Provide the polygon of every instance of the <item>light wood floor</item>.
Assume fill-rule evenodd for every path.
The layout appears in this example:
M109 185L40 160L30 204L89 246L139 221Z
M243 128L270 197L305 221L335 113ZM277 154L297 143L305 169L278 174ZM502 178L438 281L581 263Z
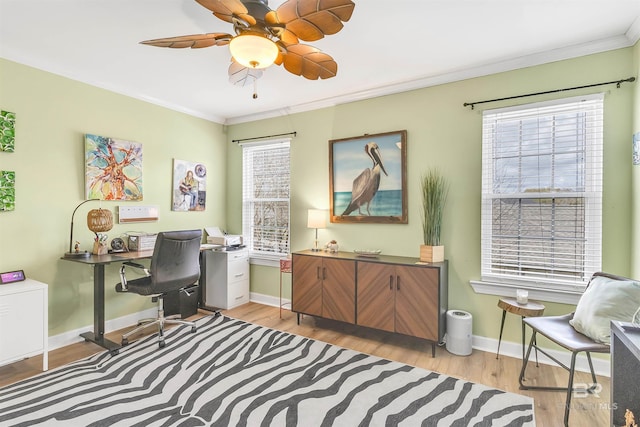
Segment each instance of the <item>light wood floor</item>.
M279 308L250 303L234 309L223 311L225 315L253 323L326 342L343 347L389 359L512 392L534 397L536 422L539 427L556 427L562 425L565 397L565 392L525 391L519 390L518 378L521 367L520 359L502 356L497 360L495 354L476 350L469 356L464 357L452 355L443 348L437 348L435 358L431 358L431 344L422 340L305 316L298 326L295 314L283 310L283 320L279 316ZM609 378L599 377L598 381L604 386L599 397L573 398L570 420L570 426L609 426ZM42 360L40 356L0 367L0 387L37 374L41 372ZM103 350L95 344L81 342L49 352L50 369L90 355ZM527 380L532 384L541 383L564 386L569 376L564 369L541 364L539 368L530 363L527 372ZM576 382L590 382L590 374L576 373ZM122 330L107 335L114 341L119 341ZM202 310L195 318L210 313Z

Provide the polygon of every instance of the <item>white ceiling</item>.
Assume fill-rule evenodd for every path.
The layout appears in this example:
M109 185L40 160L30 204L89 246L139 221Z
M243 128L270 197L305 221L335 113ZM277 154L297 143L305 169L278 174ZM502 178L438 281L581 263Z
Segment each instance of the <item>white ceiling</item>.
M356 6L351 19L339 33L311 43L332 56L338 63L338 75L332 79L312 81L290 74L282 67L272 66L258 82L258 99L252 99L253 88L233 86L228 81L227 71L230 59L227 46L199 49L169 49L140 45L141 40L213 32L233 32L231 24L221 21L193 0L0 0L0 57L220 123L231 124L339 104L353 100L388 94L633 45L640 37L640 0L354 0ZM275 10L284 0L270 0L269 6ZM617 74L613 79L630 77Z

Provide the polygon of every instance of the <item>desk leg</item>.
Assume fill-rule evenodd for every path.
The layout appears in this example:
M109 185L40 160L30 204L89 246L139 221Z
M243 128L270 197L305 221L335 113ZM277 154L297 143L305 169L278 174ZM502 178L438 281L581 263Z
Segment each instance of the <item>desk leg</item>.
M109 340L104 337L105 329L105 317L104 308L105 304L104 293L105 271L105 264L94 264L94 271L94 332L90 332L82 333L81 336L87 341L93 342L109 350L112 355L118 354L121 345Z

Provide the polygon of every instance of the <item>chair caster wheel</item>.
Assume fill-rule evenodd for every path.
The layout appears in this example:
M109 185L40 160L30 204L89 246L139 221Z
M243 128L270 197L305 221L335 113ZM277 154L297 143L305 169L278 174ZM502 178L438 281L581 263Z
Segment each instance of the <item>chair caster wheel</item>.
M165 342L163 339L161 342L160 340L158 344L160 348L164 348L165 346Z
M197 327L193 326L191 329L191 333L196 333L197 329Z
M123 346L127 346L129 343L128 339L127 338L123 338L121 342L122 347Z

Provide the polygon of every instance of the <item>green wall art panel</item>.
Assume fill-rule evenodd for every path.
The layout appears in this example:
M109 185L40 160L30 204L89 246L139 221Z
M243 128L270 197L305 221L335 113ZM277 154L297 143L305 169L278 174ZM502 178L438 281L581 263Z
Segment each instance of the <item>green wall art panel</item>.
M0 151L10 152L14 152L15 146L15 125L16 113L0 110Z
M15 171L0 171L0 211L11 211L15 210Z

